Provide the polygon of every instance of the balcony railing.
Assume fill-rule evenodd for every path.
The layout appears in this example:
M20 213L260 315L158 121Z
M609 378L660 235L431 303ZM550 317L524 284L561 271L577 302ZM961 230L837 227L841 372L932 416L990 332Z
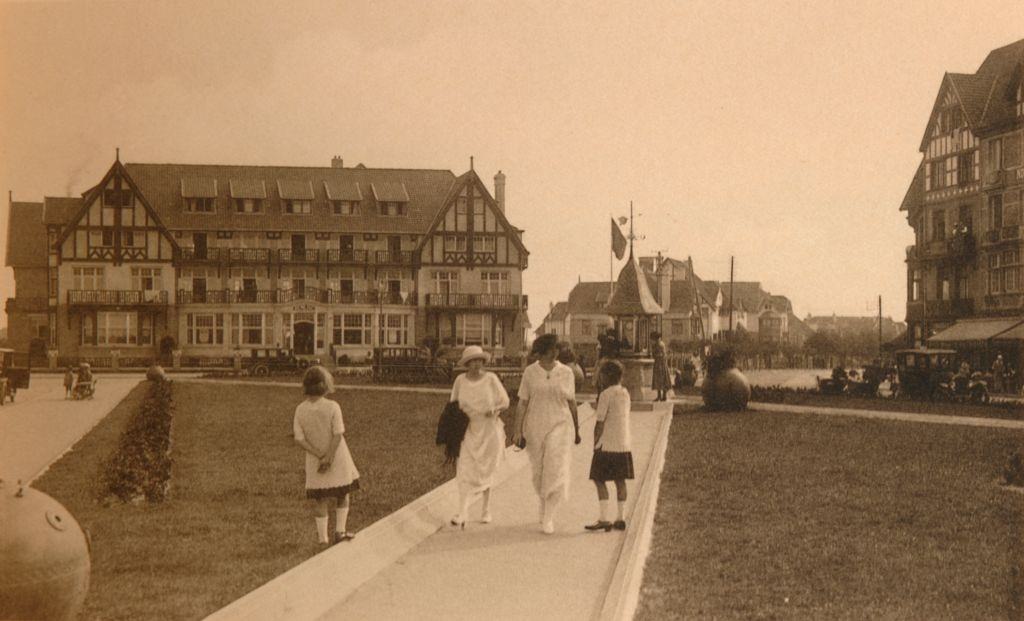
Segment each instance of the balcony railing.
M489 294L450 293L444 294L433 293L427 295L427 307L452 308L508 309L518 310L527 308L527 296L514 294Z
M177 300L179 304L268 304L307 301L329 304L399 304L416 305L416 293L409 293L404 302L400 293L368 291L343 292L338 290L307 286L300 289L271 289L253 290L215 289L203 291L178 290Z
M1003 294L987 295L983 298L986 308L991 309L1002 309L1019 310L1024 308L1024 295L1017 293L1001 293Z
M413 253L410 251L400 251L378 250L373 255L373 259L376 264L411 265L413 261Z
M329 263L354 264L364 264L368 262L368 251L364 249L327 249L326 256L322 259Z
M179 290L177 296L178 304L192 304L196 303L215 304L228 304L245 303L268 304L280 301L279 290L259 290L213 289L204 291L197 291Z
M134 306L167 305L169 298L167 291L149 290L69 290L68 295L68 305L115 306Z
M962 233L957 233L952 236L948 242L948 253L953 256L959 258L969 258L973 256L975 252L975 239L972 234L966 232Z
M227 262L234 263L265 263L270 260L271 252L269 248L207 248L198 252L195 248L181 248L181 260L187 261Z
M48 309L48 299L45 297L16 297L14 298L8 298L5 309L7 313L16 312L46 312Z
M319 256L319 250L310 248L301 250L289 249L278 249L278 258L280 262L285 263L289 262L294 263L314 263L318 262Z

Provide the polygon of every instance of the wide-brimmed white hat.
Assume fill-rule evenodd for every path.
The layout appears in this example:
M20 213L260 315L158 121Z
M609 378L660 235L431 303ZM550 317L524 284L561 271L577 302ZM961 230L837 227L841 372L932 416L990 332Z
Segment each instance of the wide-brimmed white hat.
M473 345L465 348L459 361L457 366L465 366L471 361L477 359L481 359L485 362L489 361L490 355L479 346Z

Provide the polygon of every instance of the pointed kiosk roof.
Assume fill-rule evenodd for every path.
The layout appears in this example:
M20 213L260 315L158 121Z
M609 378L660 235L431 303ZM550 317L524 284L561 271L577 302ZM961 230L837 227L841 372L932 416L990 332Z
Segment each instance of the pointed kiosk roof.
M661 315L665 313L652 294L645 278L638 278L639 270L636 260L631 253L626 264L620 272L612 296L605 309L608 314L615 315Z

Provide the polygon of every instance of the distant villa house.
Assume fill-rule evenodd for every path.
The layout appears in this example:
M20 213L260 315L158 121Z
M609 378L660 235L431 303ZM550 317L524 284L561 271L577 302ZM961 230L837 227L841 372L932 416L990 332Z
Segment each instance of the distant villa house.
M81 198L46 198L41 202L11 202L6 262L14 271L16 292L6 305L12 346L21 350L41 341L52 355L73 359L108 359L113 355L141 359L154 356L167 345L194 359L245 355L257 347L290 347L298 356L365 358L374 347L415 347L429 337L453 346L480 345L498 354L517 355L525 345L527 297L522 294L522 274L528 258L521 231L507 220L504 174L495 175L493 197L473 170L457 176L448 170L347 167L336 157L329 167L300 167L115 163Z
M689 262L661 256L639 258L639 266L655 299L665 312L658 327L666 342L688 343L700 340L720 338L729 328L728 282L706 281L691 273ZM556 333L580 352L596 351L598 334L612 325L612 317L605 312L612 286L608 281L578 282L570 292L567 301L554 304L537 333ZM773 296L763 291L759 283L735 283L734 328L740 326L763 339L801 344L808 333L806 326L792 313L792 304L783 296Z
M814 316L808 314L803 322L813 331L830 331L841 336L857 334L865 334L877 337L879 321L878 316L840 316L836 315ZM890 317L882 317L882 337L886 342L906 332L906 324L894 320Z

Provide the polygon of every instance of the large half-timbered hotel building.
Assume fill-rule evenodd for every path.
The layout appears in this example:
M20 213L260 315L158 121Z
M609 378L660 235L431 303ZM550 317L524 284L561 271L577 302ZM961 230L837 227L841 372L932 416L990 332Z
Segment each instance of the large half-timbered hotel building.
M1024 184L1024 40L991 51L975 73L946 73L943 77L919 147L923 156L900 208L914 232L915 243L906 249L907 275L907 319L909 340L914 345L992 344L1001 340L1008 346L1022 341L1008 329L1024 321L1024 219L1022 215Z
M392 347L420 346L428 335L451 346L478 344L499 354L514 355L522 350L527 297L522 294L522 274L528 260L521 233L505 217L503 173L496 174L493 198L473 169L457 177L449 171L345 167L339 157L328 167L288 167L114 163L98 184L78 198L45 198L42 203L11 202L7 262L14 270L17 294L7 304L11 343L21 350L44 343L53 358L94 358L112 354L143 359L173 348L189 358L247 356L252 348L290 347L301 357L364 359L377 344Z

